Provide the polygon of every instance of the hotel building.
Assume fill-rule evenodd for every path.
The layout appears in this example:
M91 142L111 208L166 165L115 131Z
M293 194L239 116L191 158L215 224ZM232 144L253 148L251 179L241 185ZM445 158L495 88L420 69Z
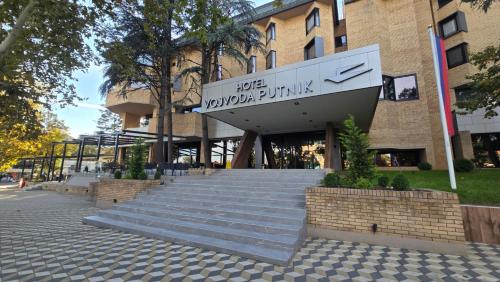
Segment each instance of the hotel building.
M494 3L487 13L474 9L459 0L285 0L282 7L277 8L270 4L257 7L253 25L262 32L266 52L249 54L247 67L242 67L222 54L218 75L219 80L205 86L203 96L187 91L191 86L188 81L180 80L175 83L173 125L176 162L207 163L201 152L202 122L201 111L209 116L208 128L212 149L211 165L215 167L225 167L230 160L234 167L307 168L340 168L342 156L337 136L343 119L352 112L361 127L369 133L372 148L377 151L376 165L383 167L414 167L421 162L427 162L437 169L445 169L446 162L430 40L426 29L432 24L438 34L444 38L453 105L457 99L467 99L468 92L466 76L476 71L466 58L469 53L479 51L490 45L497 45L500 38L500 4ZM106 107L121 116L124 130L156 133L157 108L155 99L148 92L134 92L123 98L111 93L107 96ZM456 135L451 139L455 158L474 158L473 139L486 133L500 133L500 118L484 119L480 110L473 114L456 115ZM248 92L266 98L279 96L282 91L305 94L309 91L314 97L291 97L269 102L248 101ZM120 150L119 160L126 156L126 146ZM182 67L172 64L173 73L179 73ZM279 85L280 78L288 76L287 72L295 77L287 78ZM244 103L239 94L248 90ZM154 145L150 145L150 156L154 155ZM217 97L223 102L217 109ZM191 60L200 60L194 54Z

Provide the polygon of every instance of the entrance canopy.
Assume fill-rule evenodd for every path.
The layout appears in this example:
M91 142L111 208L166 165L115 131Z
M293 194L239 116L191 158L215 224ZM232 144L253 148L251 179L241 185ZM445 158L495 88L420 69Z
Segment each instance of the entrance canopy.
M355 116L358 126L367 131L371 124L378 100L380 89L382 85L382 78L379 49L378 44L365 47L260 72L207 84L203 87L202 112L214 118L244 130L249 130L262 134L268 134L316 130L324 129L329 122L339 127L349 113Z

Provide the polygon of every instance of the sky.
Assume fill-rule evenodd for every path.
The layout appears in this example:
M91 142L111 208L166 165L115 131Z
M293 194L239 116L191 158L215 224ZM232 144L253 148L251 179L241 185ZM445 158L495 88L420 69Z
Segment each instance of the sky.
M76 106L70 106L63 108L57 108L56 112L58 116L69 128L70 133L72 137L76 138L80 135L85 134L93 134L97 130L96 126L96 122L100 115L99 109L103 108L102 106L106 101L100 97L99 88L103 81L103 72L104 66L99 66L93 65L86 72L80 71L75 74L76 81L74 83L76 87L76 91L79 97L86 99L84 101L76 103ZM256 0L254 2L256 6L271 2L271 0Z

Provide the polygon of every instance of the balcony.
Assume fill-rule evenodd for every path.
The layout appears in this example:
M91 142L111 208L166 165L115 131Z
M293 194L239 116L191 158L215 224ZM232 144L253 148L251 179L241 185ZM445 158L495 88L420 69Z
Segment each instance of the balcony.
M193 137L197 137L201 138L202 134L201 114L196 112L190 113L173 113L173 135L177 137L187 137L185 138ZM149 132L156 133L157 123L157 117L153 117L149 123ZM167 131L167 124L165 119L165 134Z
M109 93L106 98L106 108L115 113L119 114L124 112L139 116L143 116L152 113L156 105L156 101L149 91L145 90L141 90L128 93L126 97L121 96L116 93Z

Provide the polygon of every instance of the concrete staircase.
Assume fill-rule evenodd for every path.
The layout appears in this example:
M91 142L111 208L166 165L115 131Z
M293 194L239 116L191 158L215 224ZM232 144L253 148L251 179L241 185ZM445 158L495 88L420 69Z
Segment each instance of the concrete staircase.
M210 176L192 176L178 177L166 186L140 194L136 199L126 203L115 205L112 209L100 211L97 215L84 218L84 223L104 227L109 227L133 233L179 243L241 256L275 264L287 265L297 250L302 246L306 233L305 188L318 183L325 173L319 170L272 170L234 169L232 170L220 170Z

